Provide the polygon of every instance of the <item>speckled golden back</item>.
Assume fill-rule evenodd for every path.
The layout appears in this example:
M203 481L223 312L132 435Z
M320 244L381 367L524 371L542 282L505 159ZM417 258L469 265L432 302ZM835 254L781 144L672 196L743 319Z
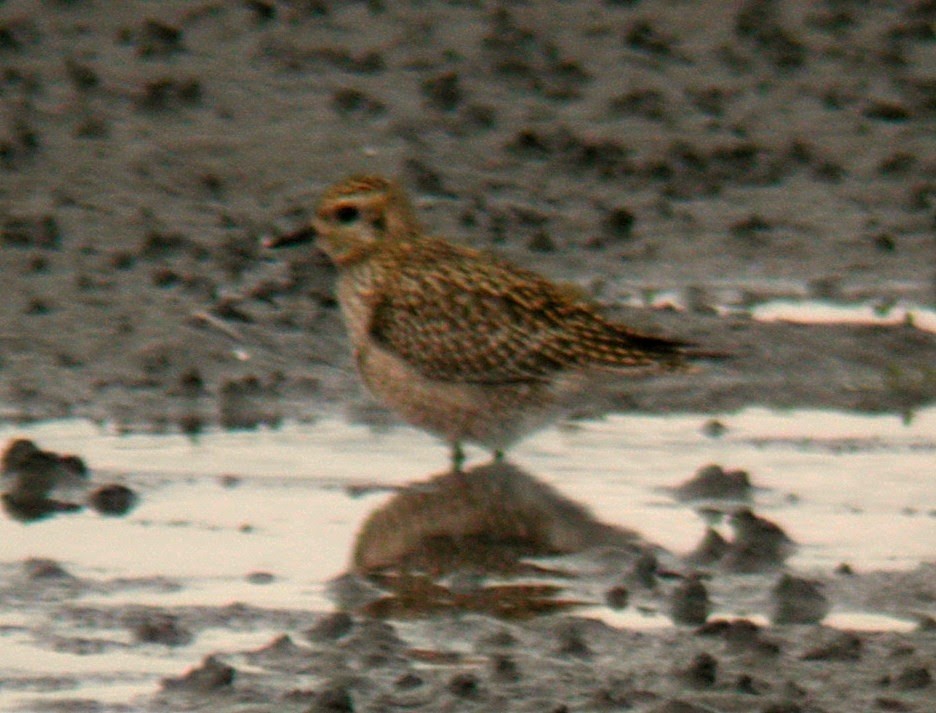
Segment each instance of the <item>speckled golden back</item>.
M436 238L416 237L411 240L387 242L370 257L377 272L369 331L374 340L417 367L427 378L492 384L549 378L566 369L606 368L676 368L684 361L680 353L681 343L645 335L604 319L588 304L572 299L569 292L531 272L516 267L492 255L456 246Z

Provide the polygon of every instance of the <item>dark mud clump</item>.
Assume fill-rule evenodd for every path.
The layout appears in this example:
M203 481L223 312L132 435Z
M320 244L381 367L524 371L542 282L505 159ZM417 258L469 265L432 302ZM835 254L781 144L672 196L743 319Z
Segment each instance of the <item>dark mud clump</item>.
M71 454L63 455L41 449L28 439L14 439L8 445L2 456L0 478L3 486L2 501L4 511L12 518L25 522L43 520L56 514L73 513L82 510L84 506L72 499L86 499L91 507L102 514L120 516L130 511L137 502L137 496L129 487L119 484L108 484L91 491L91 474L82 458Z
M749 499L751 495L751 483L748 473L742 470L727 471L717 464L713 464L704 467L697 471L693 478L678 486L673 492L678 499L686 501L712 499L719 500L731 500L744 501Z

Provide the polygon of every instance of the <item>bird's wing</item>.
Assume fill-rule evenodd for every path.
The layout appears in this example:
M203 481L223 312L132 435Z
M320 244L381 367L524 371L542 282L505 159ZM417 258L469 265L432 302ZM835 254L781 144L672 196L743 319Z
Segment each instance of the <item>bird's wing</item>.
M473 253L459 251L458 260L442 259L429 264L420 261L417 267L401 266L392 289L382 290L374 309L369 331L375 340L429 378L453 381L484 383L503 383L542 380L565 369L589 366L621 369L679 363L681 343L645 336L602 319L590 306L572 298L569 293L536 275Z

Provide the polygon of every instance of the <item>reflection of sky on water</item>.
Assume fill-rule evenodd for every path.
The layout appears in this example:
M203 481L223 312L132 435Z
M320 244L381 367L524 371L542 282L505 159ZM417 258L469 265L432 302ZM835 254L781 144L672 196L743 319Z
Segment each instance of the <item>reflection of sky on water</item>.
M44 448L81 454L95 471L95 480L125 480L143 496L140 506L127 518L105 519L87 512L28 526L0 518L4 562L39 556L52 558L81 573L96 577L161 575L197 579L184 596L210 602L214 577L228 599L261 595L267 601L311 596L324 581L347 567L355 531L366 515L390 497L381 491L352 499L343 488L363 484L403 485L442 470L447 450L429 437L405 427L376 432L367 427L327 419L317 424L290 424L276 431L208 433L195 443L182 436L114 435L85 422L54 422L0 431L2 441L15 435L33 438ZM897 416L872 416L814 411L782 413L751 409L722 419L729 431L715 440L701 434L704 416L617 416L550 429L522 443L512 454L517 464L593 510L600 519L637 530L646 538L681 553L696 546L705 523L687 505L675 502L664 489L688 479L702 464L715 463L748 470L756 487L754 509L782 525L802 546L792 563L797 566L831 568L844 560L861 569L907 567L934 556L936 491L931 469L936 446L936 410L930 408L905 425ZM274 586L259 586L239 581L252 571L269 571L281 578ZM219 481L224 474L240 476L240 484L225 488ZM484 459L484 453L472 450L470 460Z
M331 609L325 582L347 568L358 528L369 514L392 499L392 493L379 488L351 498L348 486L399 486L424 479L446 467L447 449L426 435L405 427L378 430L332 419L313 424L289 424L275 431L209 433L195 443L182 436L118 435L83 421L63 421L0 429L0 442L15 437L33 438L44 448L83 455L99 481L124 481L141 495L140 506L124 518L105 518L89 511L26 525L0 517L0 570L13 574L28 557L52 558L74 574L100 583L74 601L77 606L147 604L166 607L242 603L268 608L293 608L311 612ZM897 417L806 411L780 413L753 409L720 418L728 430L720 439L702 434L705 416L616 416L549 429L522 443L511 455L522 468L588 508L601 520L637 530L643 536L677 552L689 552L703 535L705 524L689 505L676 502L667 491L710 462L748 470L756 487L753 508L779 524L802 546L790 564L829 571L842 561L860 570L909 568L936 555L936 486L931 473L936 444L936 409L923 410L907 425ZM252 649L267 643L280 631L208 629L180 653L161 646L121 648L130 635L125 626L94 632L119 646L88 657L38 648L23 627L44 614L27 606L0 616L4 633L0 670L17 675L93 674L81 690L6 693L6 705L40 696L91 695L102 701L124 701L151 691L154 677L180 674L180 654L192 664L211 651ZM630 607L620 612L598 605L576 612L631 630L672 626L667 616ZM833 611L826 623L843 627L907 630L914 624L864 612ZM250 582L249 573L270 572L275 578L265 585ZM62 634L81 635L72 623L62 622ZM486 456L471 451L471 463ZM232 485L221 476L238 476Z

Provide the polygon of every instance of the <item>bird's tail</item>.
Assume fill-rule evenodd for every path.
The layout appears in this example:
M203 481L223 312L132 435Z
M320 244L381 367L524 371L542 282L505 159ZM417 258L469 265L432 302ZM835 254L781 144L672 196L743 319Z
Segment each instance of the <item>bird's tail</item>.
M610 325L612 329L594 333L588 340L588 350L591 363L599 368L620 369L650 369L654 371L680 371L693 370L693 362L728 359L729 353L702 348L692 342L645 334L620 325Z

